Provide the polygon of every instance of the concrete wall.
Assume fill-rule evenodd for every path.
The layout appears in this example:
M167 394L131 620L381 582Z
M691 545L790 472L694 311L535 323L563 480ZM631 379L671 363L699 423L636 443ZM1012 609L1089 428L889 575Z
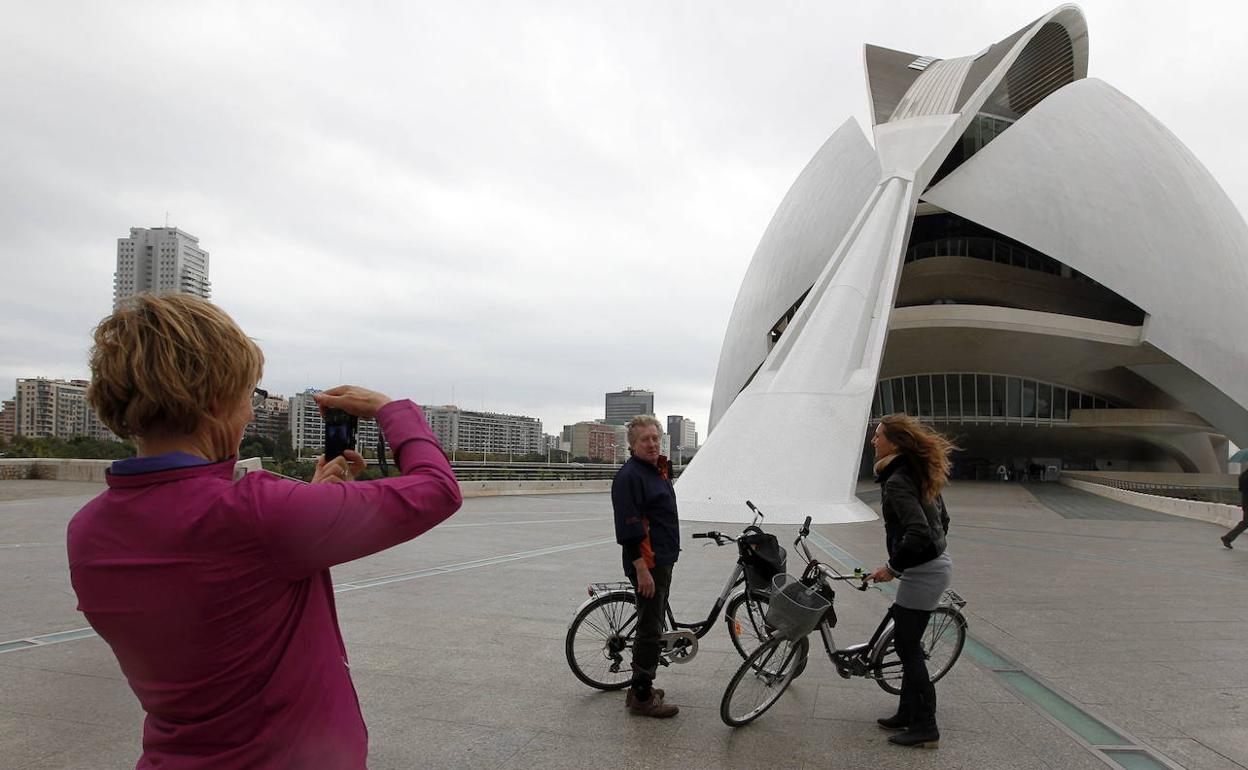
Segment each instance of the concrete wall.
M105 471L113 464L111 460L36 458L2 458L0 462L0 480L21 479L34 479L91 482L103 483L106 479ZM248 472L261 469L261 462L259 458L251 458L237 462L234 476L236 480Z
M602 493L610 491L612 480L588 480L586 481L460 481L460 489L464 497L477 497L511 495L562 494L575 493Z
M105 470L112 464L111 460L48 459L41 458L0 458L0 480L19 479L35 479L96 482L105 482ZM587 480L583 481L460 481L463 497L610 492L612 480ZM261 470L261 462L258 457L237 462L234 476L236 480L249 472Z
M1177 516L1205 521L1229 528L1241 520L1241 509L1236 506L1185 500L1123 490L1095 483L1077 480L1064 475L1059 480L1062 484L1094 494L1126 503L1150 510Z

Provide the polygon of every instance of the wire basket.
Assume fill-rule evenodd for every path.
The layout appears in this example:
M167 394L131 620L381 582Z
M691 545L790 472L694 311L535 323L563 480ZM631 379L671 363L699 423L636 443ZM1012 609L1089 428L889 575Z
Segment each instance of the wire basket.
M807 587L800 581L786 574L780 574L773 577L771 594L765 620L767 624L775 629L774 635L793 640L804 638L819 624L830 604L817 588Z

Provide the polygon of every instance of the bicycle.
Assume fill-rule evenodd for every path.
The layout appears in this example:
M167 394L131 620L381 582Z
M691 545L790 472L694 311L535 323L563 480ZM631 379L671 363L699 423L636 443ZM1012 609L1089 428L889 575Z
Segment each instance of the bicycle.
M757 579L753 543L758 540L754 535L766 535L758 525L765 515L749 501L745 501L755 517L737 538L715 531L692 534L693 539L711 539L718 548L736 542L739 559L706 618L692 623L681 623L676 620L669 604L665 609L664 631L660 638L660 666L689 663L697 654L698 640L707 634L723 609L729 637L741 658L747 658L757 646L769 638L770 630L764 622L769 596L761 580ZM636 625L636 594L631 582L589 583L589 598L578 607L566 635L565 653L569 666L576 677L588 686L607 691L623 689L631 683L632 673L629 659ZM784 571L783 562L777 568Z
M776 703L804 666L808 647L807 637L815 628L819 631L826 652L841 678L861 677L873 679L885 692L900 694L901 663L895 651L893 622L890 614L885 615L869 641L842 649L837 648L831 631L837 620L833 609L835 581L861 581L856 590L867 591L867 576L858 568L853 575L844 575L814 559L806 543L811 520L808 516L794 543L808 564L793 588L785 589L785 600L772 594L773 605L779 610L790 592L803 594L809 605L798 608L799 612L818 613L805 616L808 622L791 633L775 627L770 639L757 648L741 665L728 684L721 701L720 716L726 724L735 727L747 724L760 716ZM967 622L961 611L967 601L949 589L932 614L923 636L923 649L932 683L942 679L957 661L965 643ZM777 576L776 585L785 585L782 576Z

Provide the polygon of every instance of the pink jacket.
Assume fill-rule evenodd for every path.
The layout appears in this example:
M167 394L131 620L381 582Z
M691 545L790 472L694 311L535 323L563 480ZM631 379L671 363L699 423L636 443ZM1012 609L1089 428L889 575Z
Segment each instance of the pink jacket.
M232 482L233 461L128 476L110 475L108 489L81 509L68 525L68 552L72 585L88 622L112 648L132 689L146 712L139 769L365 768L368 739L337 621L329 568L412 539L449 517L462 503L456 478L418 408L408 400L387 404L377 416L404 475L375 481L308 485L257 472Z

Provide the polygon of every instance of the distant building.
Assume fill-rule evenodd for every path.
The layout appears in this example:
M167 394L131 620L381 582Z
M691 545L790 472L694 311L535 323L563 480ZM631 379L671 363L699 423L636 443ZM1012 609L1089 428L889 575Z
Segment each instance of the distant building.
M209 279L209 254L199 247L198 238L173 227L159 228L130 228L130 237L118 239L114 283L114 310L124 298L144 292L163 293L184 293L206 299L210 299L211 285Z
M598 421L582 421L571 426L571 454L573 458L582 457L601 462L611 462L616 459L619 441L617 434L617 427ZM623 450L627 458L627 445Z
M546 453L546 447L540 419L528 416L464 410L454 405L421 406L431 428L446 452L454 451L522 454L529 453Z
M16 396L14 402L14 434L35 438L53 438L68 439L78 436L104 440L118 440L86 404L86 392L89 382L85 380L70 380L39 378L16 379Z
M667 419L667 431L671 438L671 445L673 452L680 450L692 450L698 447L698 438L694 421L679 415L669 415Z
M288 424L292 439L292 445L297 454L308 454L307 450L312 450L313 455L323 452L325 442L324 422L313 396L321 390L310 388L296 395L289 400L288 415ZM376 419L361 419L358 423L356 442L356 450L371 457L375 452L379 430Z
M281 433L290 429L290 401L281 395L270 395L261 406L254 408L254 420L245 427L245 436L259 436L273 441L277 441Z
M620 425L624 424L632 417L638 415L654 415L654 393L646 390L627 388L619 392L610 392L605 394L605 419L607 423Z
M0 403L0 443L6 443L12 440L16 432L16 419L17 409L15 400L6 400Z

